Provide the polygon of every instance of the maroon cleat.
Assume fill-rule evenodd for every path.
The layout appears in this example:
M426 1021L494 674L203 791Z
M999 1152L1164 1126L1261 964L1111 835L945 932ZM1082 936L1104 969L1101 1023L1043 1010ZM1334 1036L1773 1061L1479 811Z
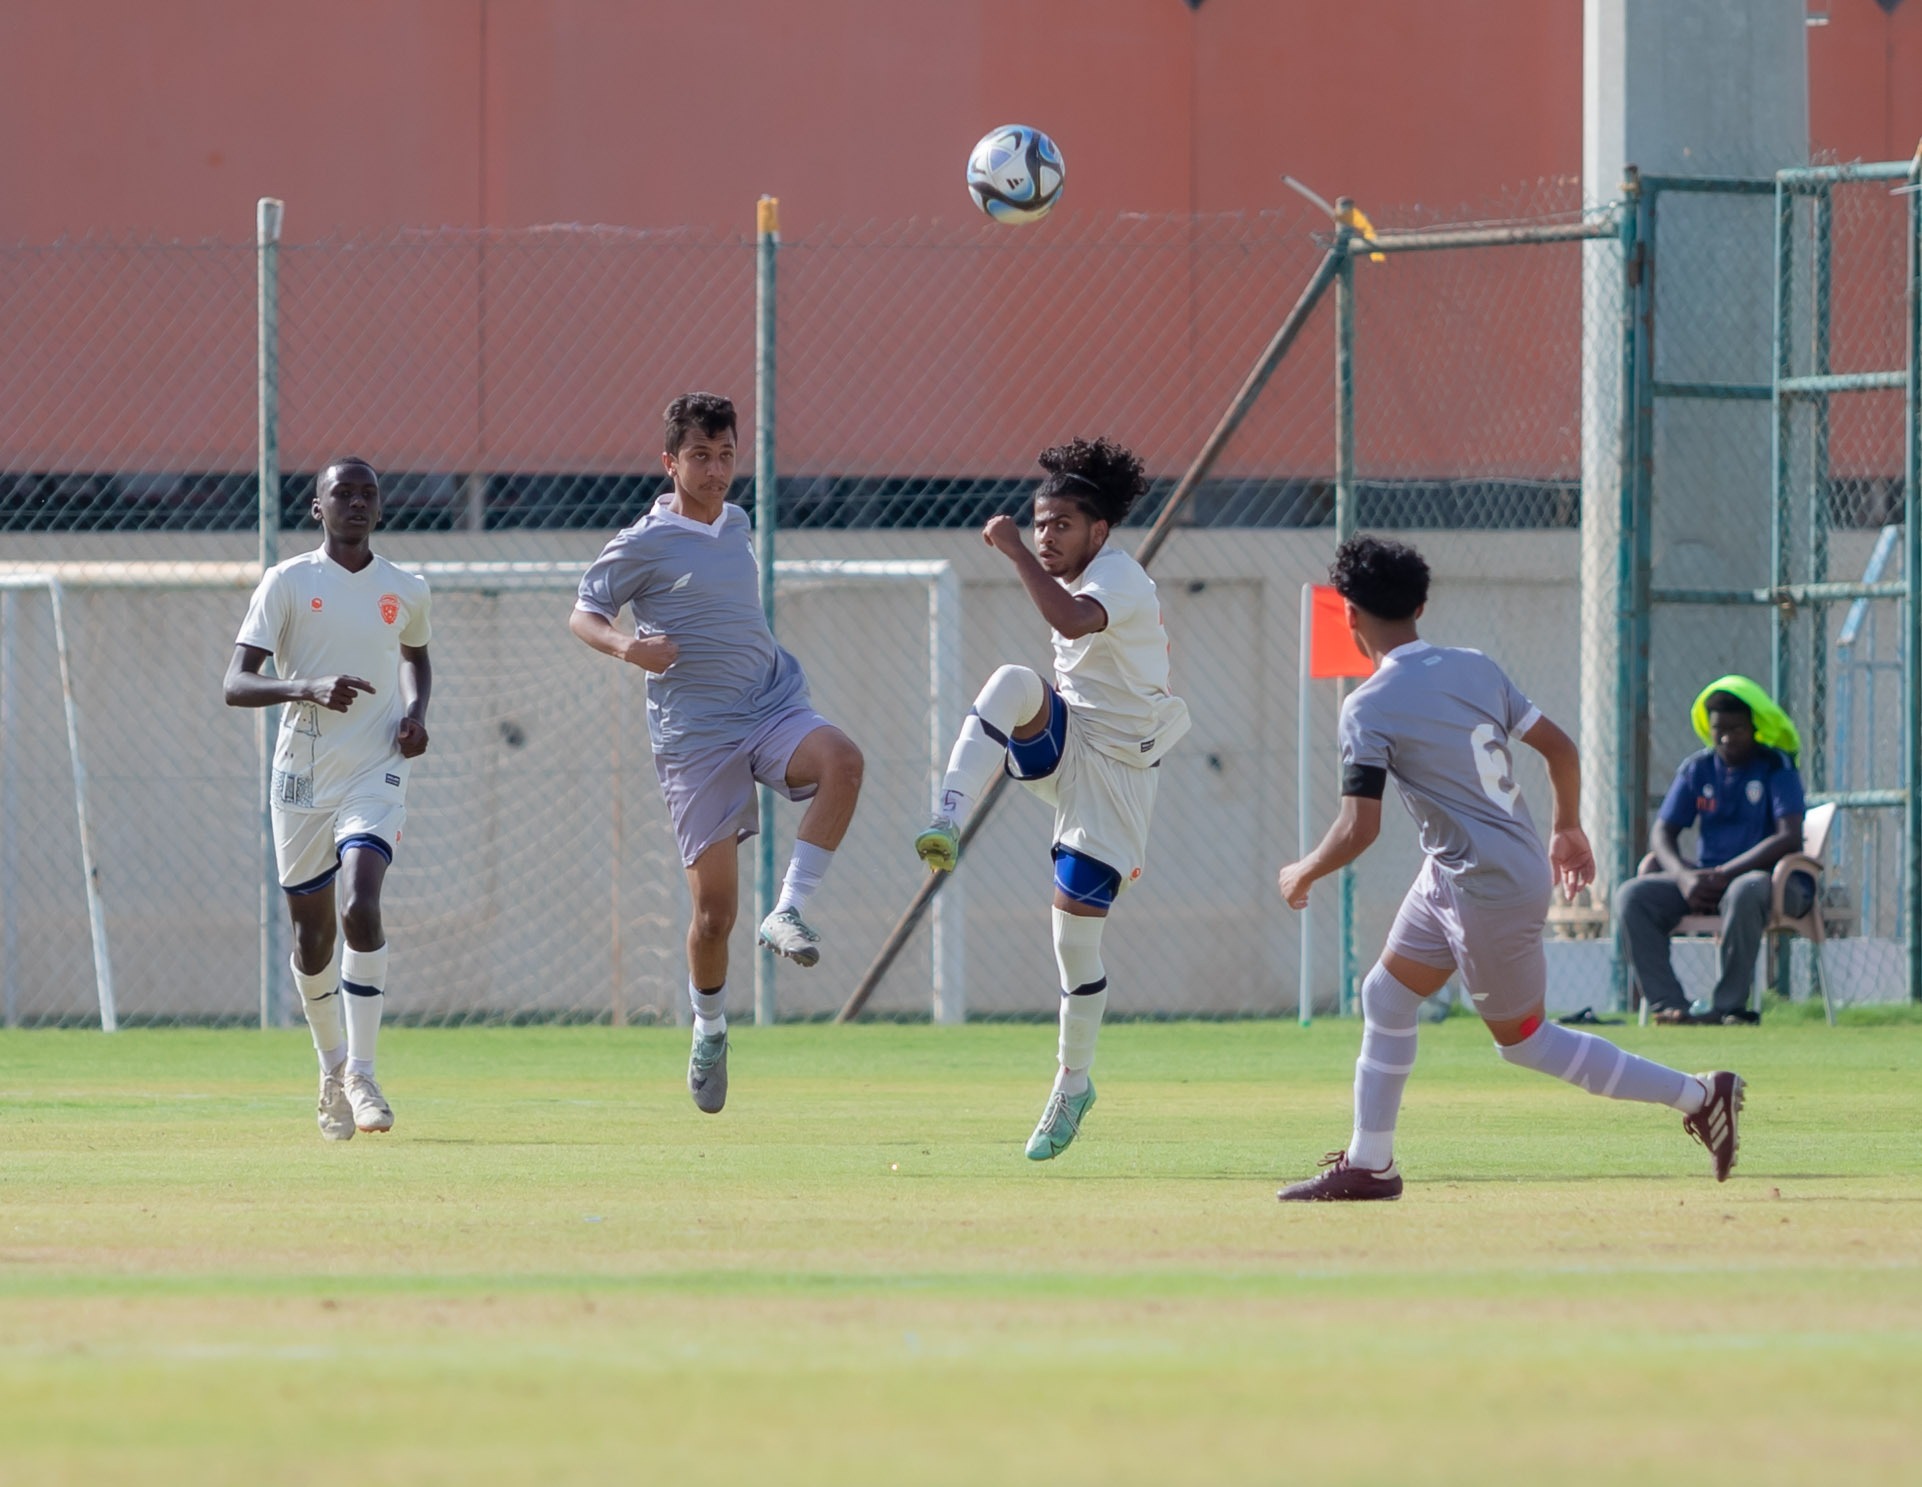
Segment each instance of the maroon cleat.
M1686 1133L1705 1147L1712 1157L1717 1182L1726 1181L1735 1163L1739 1142L1737 1119L1744 1105L1745 1082L1733 1072L1718 1071L1696 1075L1708 1088L1708 1099L1699 1112L1684 1118L1683 1126Z
M1321 1170L1315 1176L1281 1189L1276 1196L1281 1202L1397 1200L1402 1195L1403 1179L1393 1164L1379 1172L1350 1166L1345 1150L1328 1153L1320 1163Z

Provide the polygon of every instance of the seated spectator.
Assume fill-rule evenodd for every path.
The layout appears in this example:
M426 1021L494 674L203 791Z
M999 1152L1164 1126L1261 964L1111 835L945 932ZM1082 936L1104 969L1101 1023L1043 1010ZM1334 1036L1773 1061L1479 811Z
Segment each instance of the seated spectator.
M1760 686L1743 676L1725 676L1706 688L1693 705L1696 733L1710 746L1683 761L1659 811L1649 842L1656 869L1621 885L1614 897L1618 928L1654 1021L1669 1023L1733 1023L1759 1020L1747 1005L1770 906L1772 868L1781 858L1802 848L1804 788L1794 763L1800 740L1793 723ZM1720 912L1720 976L1706 1005L1693 1009L1671 966L1670 937L1685 915ZM1696 861L1688 861L1678 844L1681 832L1698 825ZM1809 900L1786 905L1790 912L1806 912ZM1798 876L1791 888L1811 892Z

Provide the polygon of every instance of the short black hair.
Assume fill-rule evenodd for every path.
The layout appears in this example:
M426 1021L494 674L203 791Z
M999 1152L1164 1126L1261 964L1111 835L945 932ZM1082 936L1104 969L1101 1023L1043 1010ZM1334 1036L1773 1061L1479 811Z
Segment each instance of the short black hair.
M1132 451L1104 437L1091 440L1078 438L1042 451L1036 462L1047 472L1034 499L1049 497L1070 500L1083 508L1091 518L1118 525L1145 491L1147 483L1142 462Z
M1704 701L1704 711L1708 714L1735 714L1746 718L1753 724L1753 711L1749 704L1734 694L1724 691L1714 691Z
M315 491L318 495L321 485L328 483L328 476L336 471L352 468L365 469L374 479L377 487L379 483L379 475L371 463L359 457L349 456L333 460L323 467L316 479Z
M669 454L676 454L687 438L697 430L703 437L714 438L723 432L738 433L736 410L730 399L720 395L697 391L678 396L668 405L664 415L663 450Z
M1375 618L1392 621L1409 619L1426 602L1431 576L1429 567L1417 550L1405 544L1368 535L1358 535L1339 545L1328 579L1341 596Z

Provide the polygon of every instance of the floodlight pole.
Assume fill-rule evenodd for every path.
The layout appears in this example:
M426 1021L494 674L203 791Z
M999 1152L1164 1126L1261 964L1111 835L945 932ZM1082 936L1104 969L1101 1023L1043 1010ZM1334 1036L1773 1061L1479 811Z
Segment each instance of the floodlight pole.
M764 194L757 203L756 322L755 532L761 603L771 633L775 624L776 533L778 518L778 479L776 467L776 258L778 247L778 199ZM755 888L755 923L760 925L773 910L776 898L773 790L764 785L758 787L760 823ZM776 1021L775 978L776 957L772 949L762 945L756 950L754 978L755 1024L770 1025Z
M262 577L276 564L281 507L278 423L278 254L285 207L279 199L261 198L257 204L257 278L258 562ZM278 721L279 709L260 708L255 711L255 739L259 765L259 853L260 857L259 1020L262 1029L277 1025L281 999L276 994L281 979L283 955L277 867L272 826L272 779L275 731L269 720Z

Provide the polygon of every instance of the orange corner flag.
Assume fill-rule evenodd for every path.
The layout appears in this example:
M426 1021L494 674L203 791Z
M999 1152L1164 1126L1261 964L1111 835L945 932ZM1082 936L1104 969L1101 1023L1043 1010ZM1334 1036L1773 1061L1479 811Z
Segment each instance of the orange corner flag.
M1344 600L1334 587L1315 585L1312 590L1312 616L1310 650L1310 676L1315 679L1372 676L1375 667L1356 645L1346 622Z

